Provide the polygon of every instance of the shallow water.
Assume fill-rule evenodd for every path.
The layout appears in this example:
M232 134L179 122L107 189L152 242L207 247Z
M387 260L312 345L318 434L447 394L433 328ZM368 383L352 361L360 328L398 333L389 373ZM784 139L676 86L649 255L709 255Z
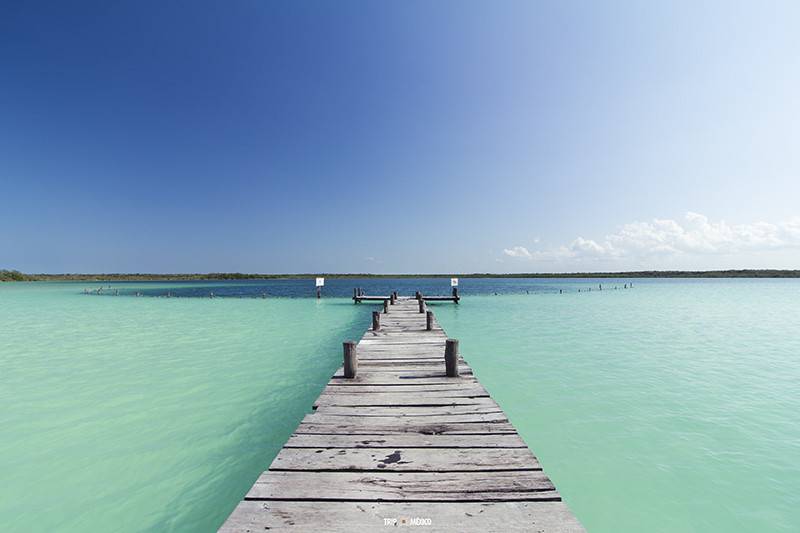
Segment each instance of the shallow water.
M344 300L286 299L254 300L221 299L105 298L83 296L77 285L16 285L0 285L0 365L0 472L0 531L212 531L220 524L271 459L309 408L340 361L340 340L361 330L365 308Z
M176 284L111 284L119 298L82 294L100 284L0 284L0 472L0 529L11 531L214 531L302 418L339 362L342 339L360 336L374 306L354 306L345 298L357 284L371 292L449 292L447 280L327 280L323 299L272 297L313 295L309 280ZM461 280L462 303L432 306L450 336L460 338L462 352L536 453L579 519L592 531L798 531L800 524L800 338L796 332L800 306L800 282L784 280L635 280L635 289L619 289L627 280L591 280ZM215 286L230 298L133 297L129 294L203 296Z
M568 503L589 531L627 532L646 531L800 531L800 284L796 281L735 281L640 282L635 289L562 295L475 297L465 299L460 306L439 306L436 315L450 336L459 338L464 356L538 456Z

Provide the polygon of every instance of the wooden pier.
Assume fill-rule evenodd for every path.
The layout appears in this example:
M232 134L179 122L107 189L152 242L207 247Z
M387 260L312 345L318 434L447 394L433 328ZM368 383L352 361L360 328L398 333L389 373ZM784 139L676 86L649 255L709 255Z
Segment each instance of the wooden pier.
M357 345L344 343L344 366L338 370L266 472L262 474L219 530L226 533L282 530L339 532L377 531L406 526L419 531L477 532L506 531L568 532L584 531L507 417L473 375L472 370L458 354L458 341L449 341L431 313L415 298L396 298L394 305L384 304L385 313L373 313L372 325Z

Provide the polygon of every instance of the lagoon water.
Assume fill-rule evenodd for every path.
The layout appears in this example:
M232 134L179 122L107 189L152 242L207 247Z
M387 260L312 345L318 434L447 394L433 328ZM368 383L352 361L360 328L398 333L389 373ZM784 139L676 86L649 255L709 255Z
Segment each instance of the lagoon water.
M0 531L214 531L277 452L340 362L342 339L357 338L368 325L372 305L354 305L347 298L355 285L373 292L448 292L447 279L328 280L322 301L307 297L314 292L308 280L195 283L113 283L100 294L91 293L100 283L19 283L0 286ZM462 305L438 304L433 308L449 335L461 339L461 351L533 449L572 509L590 531L799 531L800 520L800 280L634 280L634 289L621 289L629 280L461 279Z

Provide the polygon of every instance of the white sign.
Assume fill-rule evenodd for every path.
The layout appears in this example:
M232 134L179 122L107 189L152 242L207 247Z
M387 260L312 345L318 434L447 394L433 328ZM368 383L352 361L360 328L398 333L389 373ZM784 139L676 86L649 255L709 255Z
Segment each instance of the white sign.
M457 287L459 282L458 278L451 278L451 287Z
M324 278L321 277L317 277L316 280L316 287L320 287L324 286Z

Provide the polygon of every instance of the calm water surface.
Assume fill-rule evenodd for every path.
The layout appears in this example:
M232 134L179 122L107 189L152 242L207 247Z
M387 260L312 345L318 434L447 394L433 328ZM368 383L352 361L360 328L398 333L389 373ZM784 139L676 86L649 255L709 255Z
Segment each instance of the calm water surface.
M323 300L308 297L315 289L307 280L213 283L114 283L101 294L85 294L101 284L52 283L0 285L0 500L1 531L214 531L263 469L267 466L340 362L341 341L366 329L372 305L353 306L346 298L357 285L371 293L402 292L448 293L448 280L397 280L327 280ZM800 522L800 282L791 280L634 280L634 289L621 289L630 280L461 280L462 305L438 304L433 307L449 335L460 339L463 352L480 378L530 444L576 514L591 531L799 531Z

